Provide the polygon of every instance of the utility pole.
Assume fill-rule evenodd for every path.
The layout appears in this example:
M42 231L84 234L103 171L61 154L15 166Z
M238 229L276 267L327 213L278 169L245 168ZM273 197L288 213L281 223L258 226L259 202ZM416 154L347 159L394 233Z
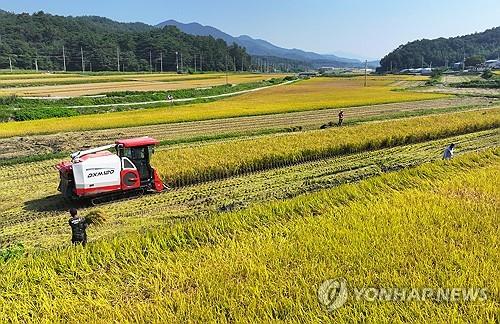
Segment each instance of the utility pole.
M180 63L181 71L183 72L184 71L183 68L183 64L182 51L180 54Z
M196 54L194 54L194 70L195 74L197 70L196 61Z
M63 44L62 48L63 58L63 69L65 73L67 71L66 66L65 48Z
M367 60L365 60L365 75L364 86L367 87Z
M83 50L81 46L81 60L82 70L83 74L85 72L84 57Z
M38 62L36 57L35 59L35 64L36 72L38 72Z
M464 72L465 68L465 51L464 49L463 57L462 72Z
M226 54L225 64L226 80L226 86L228 83L228 58Z
M241 72L243 72L244 68L244 61L242 57L241 66Z
M236 72L236 61L234 56L233 58L233 62L234 72Z
M89 71L92 72L92 63L93 62L89 61Z
M150 73L152 73L152 53L150 49L149 54L149 61L150 69Z
M200 54L200 72L202 72L203 71L202 66L202 62L203 62L202 58L202 54L200 52L199 56Z
M178 57L178 53L177 51L175 52L176 56L176 71L178 74L179 70L179 62Z
M9 60L10 72L13 72L12 63L11 57L9 55Z
M421 67L423 70L424 66L424 58L422 55L421 60Z
M162 52L160 52L160 70L162 74L163 72L163 63Z
M119 49L118 45L116 49L117 59L117 71L120 72L120 62L119 53Z

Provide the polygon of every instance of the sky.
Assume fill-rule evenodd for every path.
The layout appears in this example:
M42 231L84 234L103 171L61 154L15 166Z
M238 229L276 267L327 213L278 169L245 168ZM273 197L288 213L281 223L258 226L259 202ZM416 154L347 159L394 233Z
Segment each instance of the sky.
M477 0L473 1L455 0L380 0L376 1L362 0L255 0L248 1L228 0L184 0L180 1L156 0L129 1L125 0L0 0L0 9L17 13L26 12L31 13L42 10L51 14L79 16L84 15L97 15L123 22L142 22L153 25L169 19L174 19L184 23L195 22L216 27L229 34L236 36L244 34L269 41L278 46L289 48L296 48L326 54L337 54L364 59L378 59L402 44L418 39L458 36L483 31L489 28L500 26L500 0Z

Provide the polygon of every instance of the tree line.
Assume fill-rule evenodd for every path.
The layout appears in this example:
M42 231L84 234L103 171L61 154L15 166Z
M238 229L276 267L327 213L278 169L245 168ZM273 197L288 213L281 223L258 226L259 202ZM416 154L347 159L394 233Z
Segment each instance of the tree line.
M227 45L225 41L208 36L195 36L184 33L172 26L157 28L143 23L119 23L106 18L93 16L77 17L65 17L38 12L33 14L16 14L0 11L0 69L8 69L12 66L17 69L34 69L60 71L66 67L66 71L161 71L185 71L194 69L215 71L232 70L236 67L240 70L249 68L251 60L245 49L235 44Z
M483 32L469 35L450 38L441 38L430 40L426 39L414 41L400 46L396 49L385 56L380 62L381 66L379 70L386 72L391 70L396 71L406 68L410 68L448 66L456 62L462 62L464 58L473 57L482 57L486 59L496 59L500 54L500 27L496 27Z

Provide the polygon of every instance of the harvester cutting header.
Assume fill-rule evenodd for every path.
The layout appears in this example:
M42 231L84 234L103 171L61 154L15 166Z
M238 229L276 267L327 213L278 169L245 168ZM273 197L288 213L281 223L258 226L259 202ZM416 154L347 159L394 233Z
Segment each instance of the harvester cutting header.
M150 164L150 159L154 151L154 146L160 142L150 137L141 137L129 139L118 140L113 144L76 152L71 154L71 161L61 162L55 167L59 170L60 180L58 190L67 198L74 200L88 198L94 203L116 199L132 195L142 194L146 192L160 192L166 189L157 172ZM116 153L109 151L113 149Z

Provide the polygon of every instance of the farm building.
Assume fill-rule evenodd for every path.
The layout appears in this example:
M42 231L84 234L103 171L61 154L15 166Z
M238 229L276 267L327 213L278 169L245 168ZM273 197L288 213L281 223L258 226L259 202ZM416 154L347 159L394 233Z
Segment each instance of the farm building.
M318 75L318 73L314 71L307 71L305 72L300 72L298 75L298 77L302 77L301 78L305 77L305 78L309 77L313 77Z
M500 61L499 59L495 59L493 60L489 60L485 61L485 67L493 69L500 69Z
M432 73L432 69L430 68L412 68L408 69L404 69L400 71L400 73L407 74L415 74L428 75Z

